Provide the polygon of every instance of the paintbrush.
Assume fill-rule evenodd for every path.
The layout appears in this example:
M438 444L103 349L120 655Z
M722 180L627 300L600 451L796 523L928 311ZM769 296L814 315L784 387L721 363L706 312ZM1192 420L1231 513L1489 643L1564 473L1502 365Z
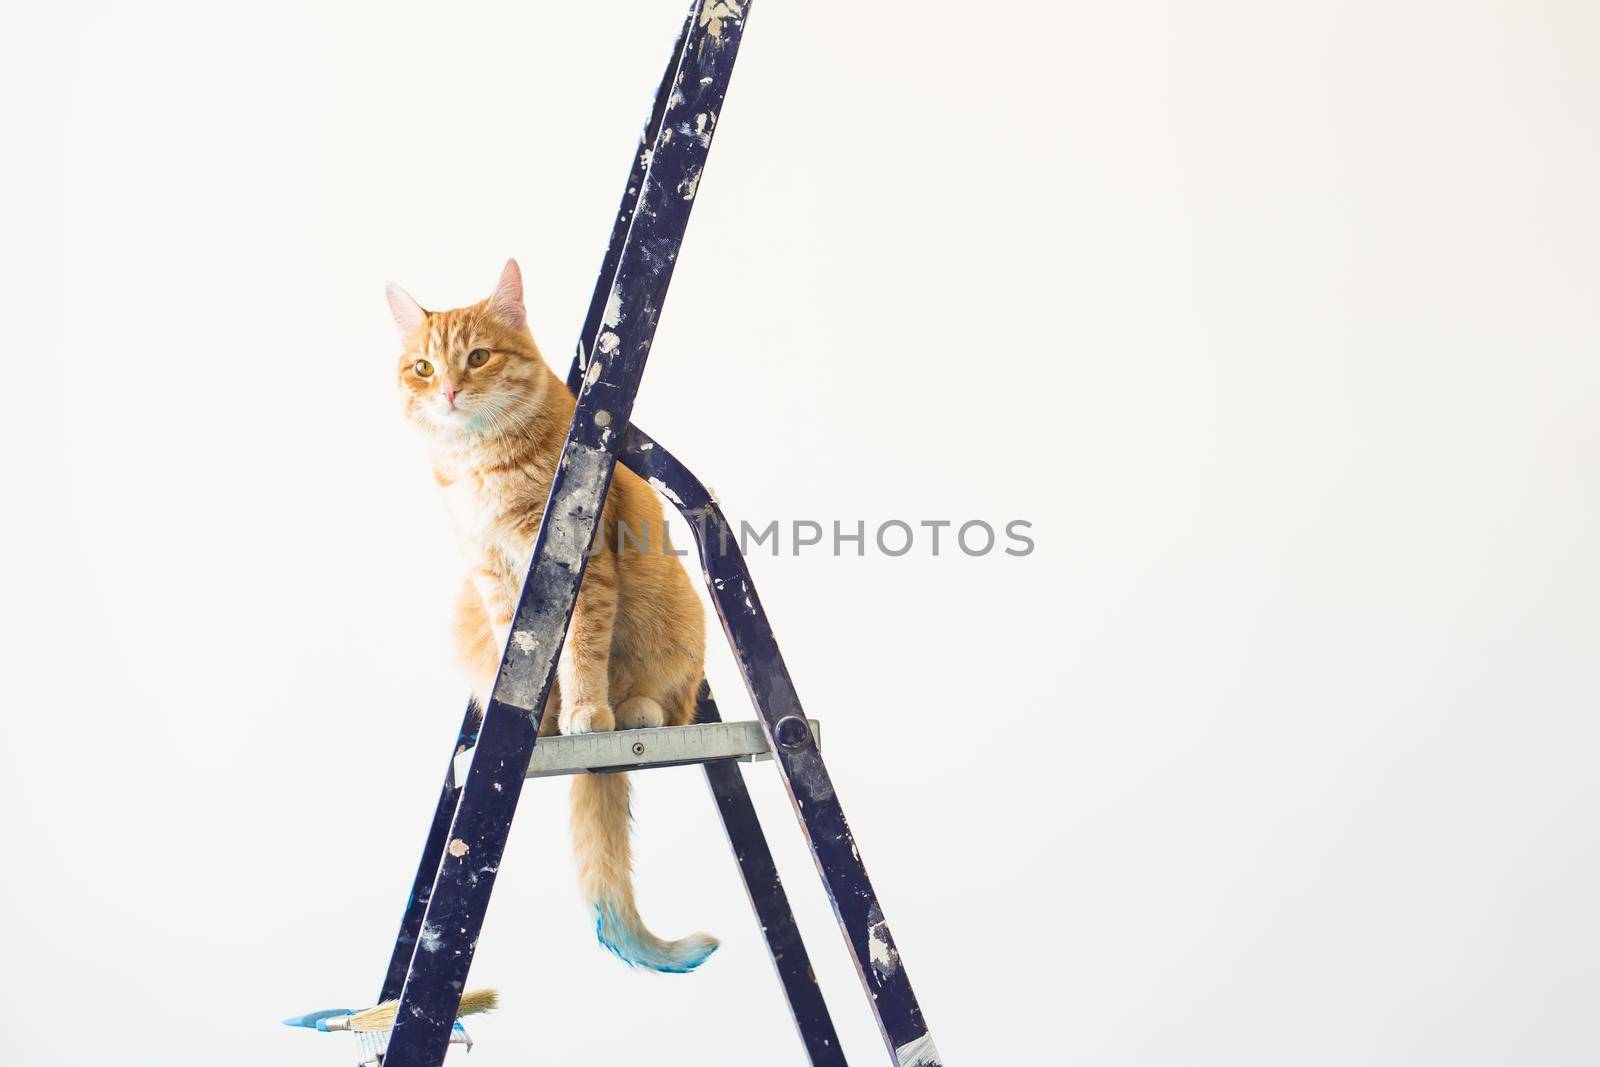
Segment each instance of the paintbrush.
M325 1019L316 1024L316 1028L330 1031L345 1030L371 1033L391 1030L394 1026L399 1004L399 1000L390 1000L368 1009ZM461 1017L478 1014L492 1010L498 1006L498 993L492 989L469 990L462 996L457 1016Z

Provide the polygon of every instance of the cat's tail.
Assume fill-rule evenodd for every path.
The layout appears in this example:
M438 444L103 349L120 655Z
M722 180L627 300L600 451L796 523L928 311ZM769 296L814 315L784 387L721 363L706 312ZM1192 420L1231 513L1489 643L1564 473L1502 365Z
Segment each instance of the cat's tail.
M699 966L718 946L717 939L701 932L672 942L658 938L646 928L637 911L631 884L629 786L625 773L582 773L573 778L571 794L571 817L573 845L583 897L595 909L597 937L601 943L628 964L660 972L685 973Z

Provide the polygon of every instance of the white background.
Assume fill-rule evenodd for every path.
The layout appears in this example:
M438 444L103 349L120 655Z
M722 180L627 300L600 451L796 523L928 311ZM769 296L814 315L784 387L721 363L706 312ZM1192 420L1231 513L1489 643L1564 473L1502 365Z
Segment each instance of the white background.
M1591 1064L1600 1060L1597 477L1600 473L1599 9L1590 2L815 4L756 4L636 417L711 483L736 519L1033 521L1033 556L757 557L751 563L934 1032L950 1064ZM8 4L3 37L3 550L4 1059L9 1063L350 1064L347 1040L282 1028L281 1016L367 1001L376 990L464 694L447 637L460 564L418 442L398 414L384 281L396 279L432 307L480 299L509 254L522 260L535 332L558 368L568 360L633 144L682 8L674 1L603 4ZM638 883L647 920L666 935L711 929L725 947L694 977L632 974L594 944L569 861L561 783L528 788L472 974L502 989L506 1010L478 1024L472 1064L802 1062L701 777L677 770L637 777ZM881 1046L772 770L747 770L852 1062L883 1062ZM750 714L720 640L709 671L731 717Z

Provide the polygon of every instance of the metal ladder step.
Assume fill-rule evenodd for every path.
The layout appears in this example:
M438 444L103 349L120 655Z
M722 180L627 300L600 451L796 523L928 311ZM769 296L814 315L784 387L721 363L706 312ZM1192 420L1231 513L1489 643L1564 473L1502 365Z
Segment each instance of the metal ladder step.
M567 775L588 771L611 772L705 763L722 760L749 762L772 759L772 752L759 722L753 720L551 736L539 739L533 750L526 777L533 778ZM453 768L455 782L464 782L475 748L457 754ZM807 720L813 737L820 743L820 723L816 720Z

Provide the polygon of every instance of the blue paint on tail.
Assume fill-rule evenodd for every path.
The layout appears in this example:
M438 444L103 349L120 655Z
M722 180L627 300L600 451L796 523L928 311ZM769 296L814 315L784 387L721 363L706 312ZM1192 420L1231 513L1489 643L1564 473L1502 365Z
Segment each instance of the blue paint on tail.
M630 967L635 966L634 961L607 937L605 926L606 909L603 910L602 905L596 903L594 906L596 914L595 929L597 939L601 945L611 952ZM613 924L615 919L613 914Z
M714 941L705 943L693 938L662 946L666 951L641 943L637 938L637 932L620 920L614 909L607 905L596 902L596 936L601 945L631 967L642 968L660 973L688 973L699 967L720 946Z

